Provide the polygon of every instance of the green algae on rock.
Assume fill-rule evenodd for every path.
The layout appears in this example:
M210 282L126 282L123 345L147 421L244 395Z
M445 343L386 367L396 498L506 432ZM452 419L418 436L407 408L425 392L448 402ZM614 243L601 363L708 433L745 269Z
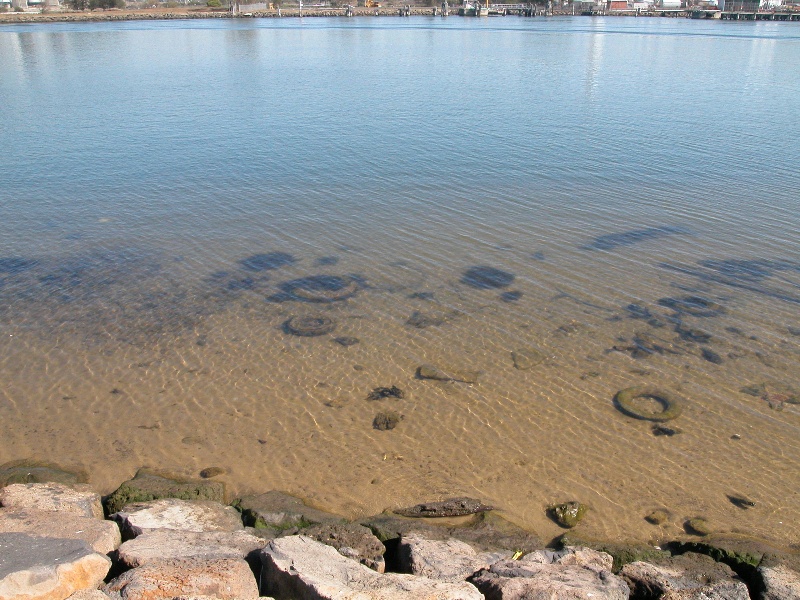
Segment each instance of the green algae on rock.
M121 484L119 488L104 499L104 506L109 515L118 512L127 504L169 498L173 498L185 500L209 500L224 503L225 489L223 482L182 480L162 476L145 469L140 469L134 478Z
M644 517L646 521L654 525L660 525L666 522L670 517L669 512L664 509L657 509L652 511Z
M585 516L588 509L586 505L576 501L572 501L560 504L549 507L547 511L549 516L558 524L562 527L567 528L574 528Z
M394 429L400 422L404 416L394 411L386 411L384 412L379 412L375 417L373 421L373 428L383 431Z
M234 501L233 506L241 512L245 525L260 529L271 529L277 532L284 532L293 528L303 529L315 524L330 523L341 523L346 521L341 517L306 505L301 499L282 492L273 490L262 494L243 497Z
M701 536L706 536L712 534L713 530L705 519L701 517L695 517L686 521L685 528L689 534L690 533Z

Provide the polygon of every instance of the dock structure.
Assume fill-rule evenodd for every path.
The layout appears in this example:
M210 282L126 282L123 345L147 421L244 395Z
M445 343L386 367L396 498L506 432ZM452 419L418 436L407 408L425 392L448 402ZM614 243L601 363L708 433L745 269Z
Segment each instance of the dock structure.
M720 18L724 20L741 20L764 21L795 21L800 22L800 12L778 12L774 11L754 12L728 11L721 11Z

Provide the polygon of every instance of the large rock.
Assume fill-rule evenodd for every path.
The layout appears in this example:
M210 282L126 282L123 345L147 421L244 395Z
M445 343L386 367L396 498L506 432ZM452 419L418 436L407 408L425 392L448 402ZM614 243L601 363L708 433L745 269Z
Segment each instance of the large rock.
M121 538L119 527L114 522L76 515L70 513L50 511L32 510L5 510L0 510L0 533L15 532L41 536L83 540L95 551L105 555L120 546Z
M293 528L301 529L314 524L341 523L345 521L341 517L307 506L300 499L278 491L271 491L258 495L245 497L235 502L241 511L245 523L256 528L270 528L278 530L287 530Z
M143 502L168 498L173 498L185 500L206 500L224 503L225 499L225 490L223 482L204 480L180 480L168 478L143 469L138 472L134 478L125 482L116 490L104 500L108 514L119 512L124 506L136 502Z
M413 532L400 538L399 555L400 568L405 572L438 580L451 581L463 581L480 570L488 567L498 560L511 558L511 552L493 554L487 553L478 554L469 544L455 539L441 540L429 540Z
M103 513L100 496L87 485L81 484L69 485L58 483L30 483L28 484L13 484L0 489L0 505L10 509L29 509L64 512L81 516L102 519Z
M749 594L746 586L727 565L716 562L708 556L691 553L660 560L656 563L636 562L625 565L619 574L628 582L635 597L664 598L671 600L749 600Z
M143 534L121 545L117 554L120 561L129 568L134 568L159 560L170 559L199 558L207 560L226 558L245 558L264 547L267 541L242 531L228 532L198 532L157 529Z
M612 556L584 548L569 548L558 552L542 550L528 554L518 561L508 560L496 562L487 569L481 571L470 579L489 600L567 600L592 598L596 600L628 600L630 591L625 581L611 573Z
M264 568L263 579L266 592L278 598L284 597L299 600L423 600L480 600L483 596L471 585L464 582L444 582L411 575L389 574L379 574L360 564L339 554L335 549L305 536L291 536L273 540L261 553Z
M102 588L113 600L153 600L189 596L211 596L220 600L249 599L258 598L258 586L252 571L243 559L227 558L206 560L197 558L189 559L174 559L155 561L124 573Z
M304 531L305 535L336 549L344 556L357 560L366 566L380 573L385 571L384 553L386 550L382 542L373 535L369 529L361 525L349 523L345 524L332 523L311 526Z
M83 540L37 537L22 533L1 533L0 538L0 599L5 600L64 600L76 591L98 588L111 567L111 562L109 558L92 550Z
M759 567L758 571L761 576L763 584L763 591L761 596L761 600L800 600L800 575L796 572L783 565L768 566Z
M149 502L136 503L125 506L123 510L111 516L119 523L125 538L136 537L146 532L158 529L163 529L198 532L224 531L233 532L244 528L239 512L232 507L209 501L192 501L173 499L163 499Z

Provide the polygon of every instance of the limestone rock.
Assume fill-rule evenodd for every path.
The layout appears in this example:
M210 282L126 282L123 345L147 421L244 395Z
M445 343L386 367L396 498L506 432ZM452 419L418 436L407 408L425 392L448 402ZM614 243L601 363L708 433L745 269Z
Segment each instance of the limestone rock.
M428 364L420 366L417 371L417 376L422 379L429 379L441 381L452 381L473 384L477 383L481 373L480 371L465 370L461 369L441 368Z
M84 484L69 485L51 482L46 483L13 484L0 489L0 506L11 509L30 509L62 512L100 519L104 517L99 495L88 486Z
M240 499L236 503L242 512L242 516L246 524L259 528L267 528L288 529L294 527L302 528L314 524L344 522L341 517L307 506L300 499L278 491L272 491L254 496L250 496Z
M763 592L760 600L800 600L800 575L796 572L782 565L777 565L773 567L759 567L758 571L762 578L763 584Z
M121 545L118 551L119 560L129 568L134 568L159 560L170 559L201 558L205 560L227 558L245 558L263 547L268 541L242 531L226 532L217 531L205 532L180 531L160 529L147 532Z
M399 550L400 567L403 571L437 580L452 581L463 581L480 570L487 568L494 562L501 559L511 559L511 553L493 554L485 553L479 554L467 543L454 539L442 540L428 540L417 534L411 533L401 538Z
M629 584L635 597L644 594L648 597L661 598L672 600L748 600L749 596L746 585L740 580L727 565L716 562L710 557L693 553L688 553L651 563L634 562L624 566L620 574Z
M109 558L93 551L83 540L37 537L22 533L1 533L0 538L0 597L4 600L63 600L78 590L97 589L112 566Z
M497 561L487 569L481 571L470 579L489 600L550 600L554 598L565 600L592 598L598 600L627 600L631 592L624 581L611 573L612 557L586 548L569 548L558 552L542 550L526 555L518 561Z
M76 515L64 512L33 510L5 510L0 510L0 533L14 532L49 537L84 540L96 553L107 554L120 546L121 538L119 527L114 522Z
M254 576L247 563L241 559L227 558L206 560L197 558L157 560L124 573L102 588L113 600L154 600L184 597L210 596L220 600L249 599L258 598L258 587Z
M482 595L471 585L464 582L444 582L411 575L389 574L379 574L352 560L344 557L334 549L305 536L291 536L274 540L260 553L264 567L263 578L266 592L278 598L286 597L308 600L368 600L372 598L384 600L482 600Z
M173 498L185 500L206 500L224 503L225 488L223 483L218 481L199 480L195 481L181 481L161 476L143 469L138 472L134 478L125 482L104 501L109 514L119 512L125 505L136 502L143 502L168 498Z
M215 502L198 500L192 501L171 498L131 504L112 516L119 524L125 537L135 537L152 530L161 529L200 532L223 531L230 532L240 530L244 527L239 514L234 508Z
M383 555L386 549L381 541L375 537L369 529L357 524L334 524L314 525L305 530L303 534L318 541L335 548L344 556L357 560L366 566L380 573L385 572L385 563Z

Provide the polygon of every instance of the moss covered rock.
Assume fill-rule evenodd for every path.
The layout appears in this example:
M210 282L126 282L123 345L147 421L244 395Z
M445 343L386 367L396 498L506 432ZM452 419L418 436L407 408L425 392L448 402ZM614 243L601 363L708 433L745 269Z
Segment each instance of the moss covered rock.
M225 490L223 482L200 480L185 480L171 479L143 469L138 472L134 478L125 482L104 500L105 509L110 514L118 512L125 505L136 502L143 502L168 498L174 498L184 500L209 500L224 503L225 499Z
M585 547L611 555L613 559L612 571L617 574L624 565L639 561L651 562L669 558L672 554L653 546L637 543L614 543L588 539L569 531L558 538L557 545L562 548L571 547Z
M236 500L233 504L241 512L245 525L260 529L269 529L276 535L288 533L294 533L315 524L325 524L342 523L346 521L340 516L325 512L306 505L301 499L279 491L270 491L263 494L244 497Z
M574 501L551 506L547 509L548 514L556 523L565 528L573 528L583 519L588 509L584 504Z

